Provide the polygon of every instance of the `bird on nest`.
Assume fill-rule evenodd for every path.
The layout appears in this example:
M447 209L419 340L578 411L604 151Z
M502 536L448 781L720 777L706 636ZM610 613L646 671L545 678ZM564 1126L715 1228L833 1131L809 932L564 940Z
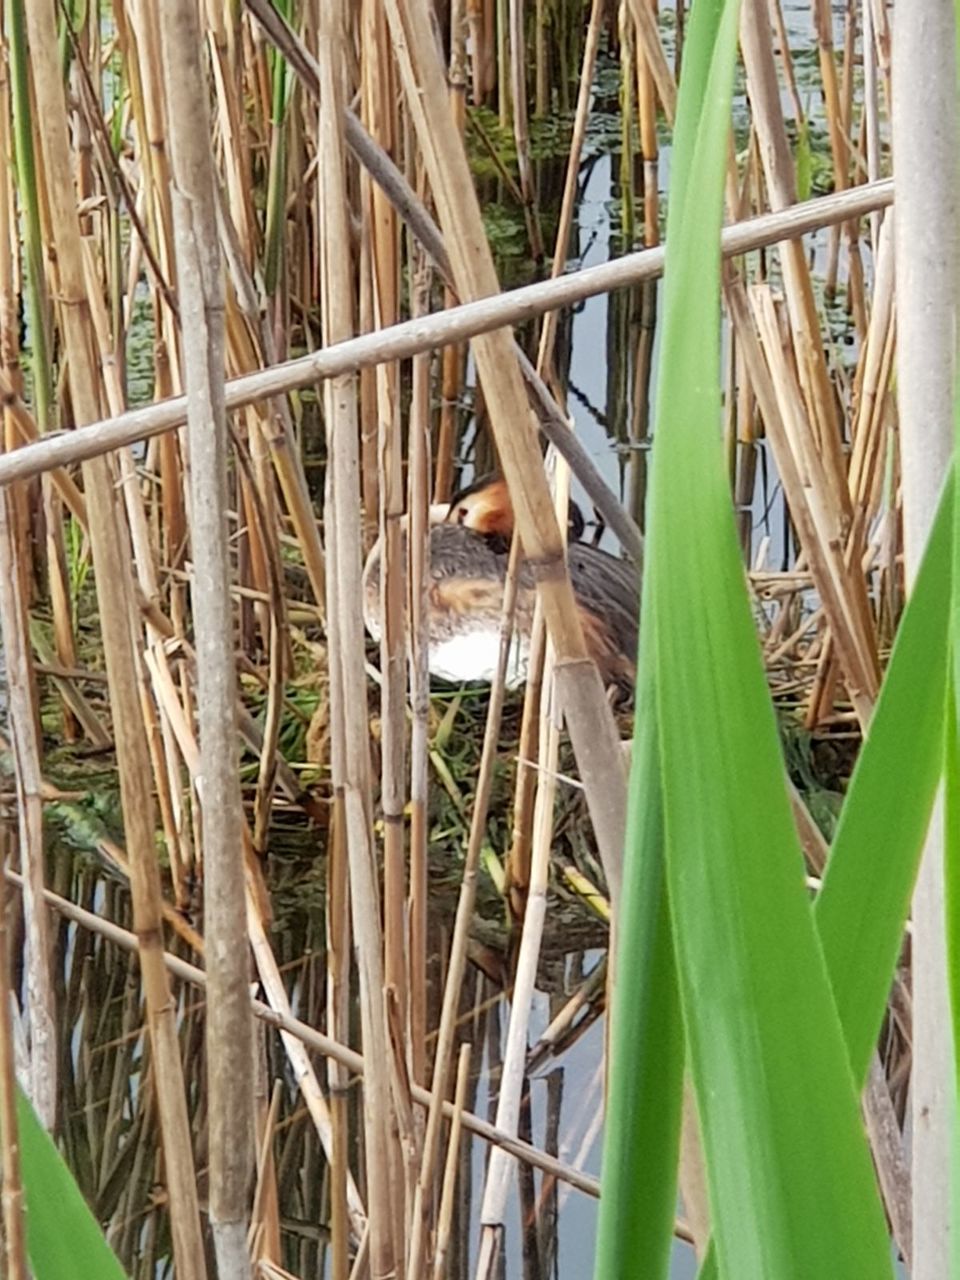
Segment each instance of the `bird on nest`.
M449 503L430 508L429 559L427 602L429 669L433 676L452 683L493 682L498 665L500 620L515 516L505 480L498 475L484 477L458 492ZM639 571L629 562L582 541L585 525L579 508L571 501L566 560L587 646L605 684L628 692L634 685L639 623ZM526 681L536 590L533 569L520 559L513 639L507 669L507 687L517 687ZM363 604L366 628L376 641L381 636L380 542L378 538L367 558L363 575Z

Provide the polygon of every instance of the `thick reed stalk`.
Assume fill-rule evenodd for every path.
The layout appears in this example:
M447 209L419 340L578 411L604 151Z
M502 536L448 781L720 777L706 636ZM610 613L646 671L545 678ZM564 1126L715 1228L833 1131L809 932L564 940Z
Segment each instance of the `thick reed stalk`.
M334 775L334 802L328 851L326 914L327 944L327 976L326 1023L331 1037L346 1043L349 1038L350 1018L350 917L343 789ZM331 1280L347 1280L349 1273L350 1226L348 1196L349 1139L348 1093L350 1086L349 1073L332 1057L326 1066L330 1095L329 1108L331 1137L330 1170ZM337 706L331 706L333 733L342 733L342 722L338 725L339 712ZM329 662L332 695L334 690L333 675L339 662L337 658ZM334 533L329 541L330 553L334 555L335 537Z
M659 276L663 273L664 251L660 246L546 281L463 304L446 312L400 323L388 331L363 335L290 361L227 381L225 402L229 410L314 384L321 380L487 333L501 326L519 324L552 309L562 309L616 288L625 288ZM0 484L22 479L156 436L186 423L186 397L177 397L63 434L44 438L0 458ZM889 179L753 218L723 229L722 242L724 257L734 257L892 204L894 183ZM561 431L547 415L554 402L544 387L545 404L535 381L535 371L521 362L525 378L534 393L541 428L567 461L593 501L602 506L607 486L590 481L597 472L561 417ZM620 533L615 506L603 508L603 516L625 541L630 535ZM23 408L12 388L0 385L0 392L19 413Z
M878 63L874 32L873 10L871 0L862 0L861 13L862 39L864 134L867 181L873 181L880 177L881 167L880 113ZM880 214L875 212L870 215L870 243L875 253L878 244L880 225Z
M161 32L171 149L171 172L180 319L183 327L192 508L191 539L193 562L192 612L195 636L204 864L204 915L208 985L206 1029L210 1147L209 1211L219 1273L240 1280L251 1275L246 1239L253 1168L253 1037L247 990L248 976L242 844L243 820L238 768L235 668L227 512L227 426L224 405L224 301L206 83L206 68L196 7L191 0L172 0L161 9Z
M409 930L408 951L409 1027L411 1074L417 1084L427 1079L427 970L428 852L429 708L428 633L430 454L430 355L425 353L414 357L408 436L409 585L408 600L410 644L409 657L409 694L412 717L410 761L410 835L408 912ZM414 316L427 309L431 271L424 265L415 271L412 306Z
M657 100L654 70L656 63L656 51L663 52L658 37L652 45L644 37L644 31L638 22L636 33L636 56L637 98L641 152L643 157L644 189L644 243L649 246L659 243L658 141L657 136ZM635 23L637 14L641 9L655 30L656 0L631 0Z
M915 577L954 447L953 404L955 393L957 300L960 286L960 247L958 243L957 78L954 10L948 0L917 0L895 8L892 119L894 168L899 188L895 234L898 339L898 394L903 494L904 556L908 590ZM956 1249L957 1222L951 1222L952 1135L955 1130L956 1070L948 985L944 901L943 807L937 801L915 888L912 911L913 1052L911 1076L914 1280L932 1280L949 1274Z
M135 615L129 557L119 523L113 478L107 459L98 459L85 465L84 476L104 648L116 739L123 814L131 865L131 887L148 1016L170 1200L170 1218L178 1271L183 1280L206 1276L196 1186L175 1015L162 953L159 873L155 853L149 756L139 701L137 665L131 620ZM56 27L53 0L37 0L27 8L27 24L59 276L62 324L74 411L78 422L93 422L101 411L86 306L82 250L73 188L64 90L56 55Z
M392 1275L398 1243L394 1238L390 1172L393 1131L380 912L370 807L370 770L366 705L356 694L365 687L363 628L359 590L362 563L359 479L359 446L355 379L350 374L328 382L324 388L331 479L325 525L336 523L336 609L329 610L329 627L338 631L339 675L343 728L342 776L353 929L357 955L364 1054L372 1067L364 1087L364 1129L370 1238L370 1267L374 1280ZM342 0L334 0L321 10L319 34L320 100L320 137L325 173L321 189L323 260L324 337L327 344L347 339L355 329L342 125L343 72L346 47L346 10Z
M395 988L403 1023L406 1019L404 908L406 894L404 860L405 752L406 728L405 706L406 678L405 576L406 562L401 523L404 505L402 442L400 428L399 363L390 361L376 367L380 517L382 568L380 577L382 630L380 650L382 748L381 797L384 825L383 876L385 982ZM382 8L368 0L362 10L362 93L365 123L375 141L389 154L396 149L395 89L389 36ZM382 190L367 179L364 185L368 198L364 212L370 228L373 274L374 328L387 328L399 320L399 240L396 214Z

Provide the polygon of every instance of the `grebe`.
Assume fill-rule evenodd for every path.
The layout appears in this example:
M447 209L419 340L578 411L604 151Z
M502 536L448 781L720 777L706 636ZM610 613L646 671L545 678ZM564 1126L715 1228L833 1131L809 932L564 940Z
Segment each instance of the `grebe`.
M429 667L431 674L450 683L493 682L498 662L500 620L513 526L513 512L505 480L495 476L480 480L457 494L446 507L431 507L429 588L428 593ZM589 651L605 683L628 689L634 685L638 635L639 573L631 564L588 544L569 540L566 559ZM520 561L513 641L507 669L507 687L516 687L526 680L536 587L531 567ZM380 639L380 540L369 552L363 575L364 613L367 630L376 641ZM570 503L570 538L581 537L585 525L580 510Z

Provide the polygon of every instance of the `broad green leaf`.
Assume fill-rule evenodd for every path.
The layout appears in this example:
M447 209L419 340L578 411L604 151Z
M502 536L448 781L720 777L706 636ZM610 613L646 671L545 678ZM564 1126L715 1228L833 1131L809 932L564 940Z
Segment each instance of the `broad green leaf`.
M941 767L947 661L947 628L950 587L953 477L951 473L911 597L904 611L868 736L862 747L843 808L822 886L815 905L815 918L855 1080L862 1087L881 1023ZM711 1245L699 1273L699 1280L717 1280L716 1249ZM901 749L906 735L911 745L908 753Z
M951 537L954 481L950 475L911 596L903 614L874 715L849 786L814 913L855 1080L862 1088L885 1008L935 793L943 765L943 740L947 669L947 634L951 572Z
M124 1280L124 1272L107 1243L67 1166L52 1140L39 1121L26 1095L17 1089L17 1113L22 1175L25 1192L27 1243L30 1264L36 1280Z
M644 1259L643 1274L650 1280L667 1277L673 1235L684 1057L683 1034L664 877L662 814L650 648L641 639L636 720L633 745L624 883L619 915L611 1027L611 1053L606 1114L596 1271L597 1280L625 1280L636 1273L636 1259ZM651 582L649 574L643 589L649 598Z
M683 176L674 186L690 198L670 201L658 413L650 503L650 556L656 560L656 605L653 616L668 889L689 1055L698 1103L721 1273L739 1280L807 1280L813 1276L880 1276L892 1274L887 1235L838 1018L803 882L802 864L783 783L780 749L743 578L720 439L719 294L719 232L736 34L737 5L697 0L691 16L717 32L706 78L682 78L677 134L694 145L677 160Z

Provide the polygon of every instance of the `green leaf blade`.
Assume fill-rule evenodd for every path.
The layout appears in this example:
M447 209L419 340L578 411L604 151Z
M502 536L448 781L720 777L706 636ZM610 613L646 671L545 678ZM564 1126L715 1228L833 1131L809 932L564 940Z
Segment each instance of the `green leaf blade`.
M50 1137L40 1123L26 1095L17 1088L17 1114L22 1176L25 1192L27 1241L30 1264L36 1280L125 1280L125 1273L106 1241L67 1166Z
M652 619L657 655L657 709L663 777L668 886L688 1047L700 1113L720 1273L742 1280L800 1280L829 1275L891 1275L888 1239L839 1022L803 881L803 869L783 782L782 758L743 578L720 439L719 296L719 230L736 34L736 5L729 4L719 19L707 83L693 89L701 108L685 184L690 198L671 205L667 242L666 312L662 334L660 390L650 509L650 556L656 559L656 604ZM700 0L693 8L690 40L699 13L706 31L717 6Z

